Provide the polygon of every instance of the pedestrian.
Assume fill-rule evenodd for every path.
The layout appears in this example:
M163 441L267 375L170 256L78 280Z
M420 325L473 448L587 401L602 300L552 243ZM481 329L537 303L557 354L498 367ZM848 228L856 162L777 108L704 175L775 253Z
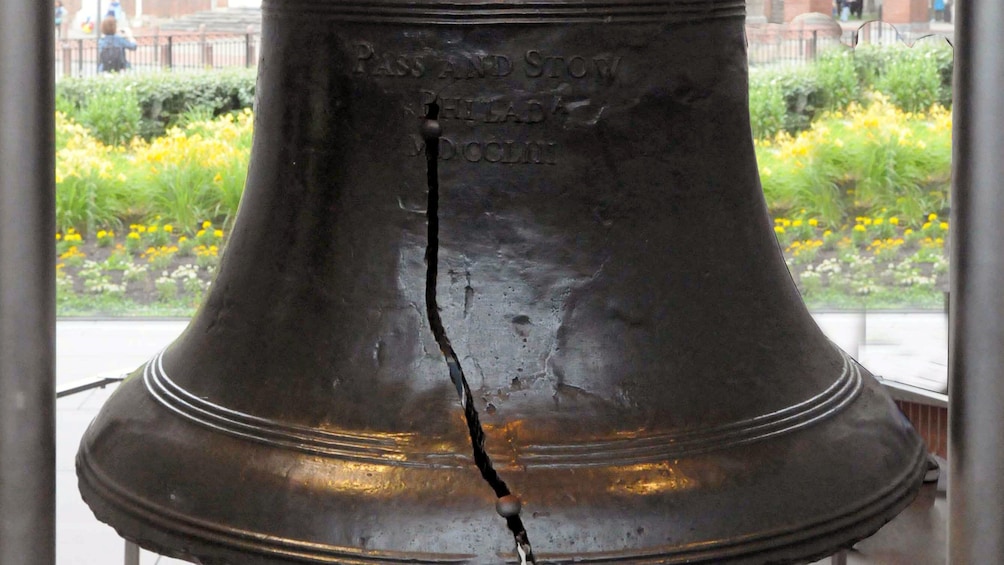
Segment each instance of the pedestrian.
M848 21L850 14L850 0L840 0L841 5L840 14L840 20L845 22Z
M863 5L863 0L852 0L851 5L851 14L858 19L862 19Z
M934 16L934 20L939 22L944 21L945 5L945 0L934 0L933 4Z
M54 17L55 29L55 34L56 40L62 39L63 23L66 16L66 10L61 0L57 0L55 3Z
M99 72L119 72L128 69L130 65L126 57L125 50L135 51L137 46L130 30L124 29L124 36L117 35L117 23L115 17L108 15L101 23L102 36L99 41L98 47L99 53Z
M112 0L108 7L108 14L111 15L116 19L117 25L120 30L128 29L130 27L121 4L119 0Z

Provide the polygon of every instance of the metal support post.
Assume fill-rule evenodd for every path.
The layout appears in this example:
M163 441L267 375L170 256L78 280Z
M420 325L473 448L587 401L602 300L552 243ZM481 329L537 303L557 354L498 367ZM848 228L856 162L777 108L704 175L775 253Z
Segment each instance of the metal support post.
M55 407L54 378L55 319L54 250L54 10L52 2L29 0L3 0L0 4L0 68L4 69L0 86L0 276L0 562L4 565L51 565L55 563Z
M124 560L124 565L140 565L140 549L138 545L133 542L127 540L125 541Z
M255 63L255 51L253 31L253 27L249 25L246 30L245 37L245 68L251 68Z
M950 428L948 501L949 505L949 564L999 563L1004 552L1004 438L1004 318L1004 221L1004 159L1000 158L1004 140L1004 68L1004 4L998 0L969 0L959 3L956 24L952 217L950 319Z
M208 47L206 35L206 28L205 24L200 24L199 29L199 68L204 69L211 64L207 59L207 47Z

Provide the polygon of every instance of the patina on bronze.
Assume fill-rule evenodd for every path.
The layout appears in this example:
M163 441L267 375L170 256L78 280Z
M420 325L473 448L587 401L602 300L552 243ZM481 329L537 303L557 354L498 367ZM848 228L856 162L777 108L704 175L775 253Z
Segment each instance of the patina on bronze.
M265 0L254 147L244 201L212 292L185 333L120 387L91 426L78 454L81 491L97 516L146 548L203 563L499 563L519 561L507 518L521 516L539 563L791 563L825 555L873 532L911 500L926 466L919 438L869 374L825 338L809 316L785 268L760 189L749 130L742 0L484 1ZM430 246L436 252L435 309L466 377L492 466L516 498L499 499L475 468L468 424L425 308ZM436 144L434 176L427 161L426 139ZM436 124L424 123L434 103Z

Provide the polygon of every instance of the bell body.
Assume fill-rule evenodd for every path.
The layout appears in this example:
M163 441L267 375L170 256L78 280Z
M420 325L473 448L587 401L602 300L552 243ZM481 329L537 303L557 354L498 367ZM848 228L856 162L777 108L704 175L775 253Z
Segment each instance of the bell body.
M742 0L579 1L555 2L265 0L253 152L244 199L212 292L183 336L121 385L87 431L78 456L81 491L98 516L146 548L203 563L517 563L512 536L494 510L495 496L474 467L463 412L426 314L428 223L438 223L438 307L469 380L496 470L522 501L522 518L540 563L792 563L828 554L874 532L910 501L924 471L924 450L917 436L869 374L824 338L800 300L782 259L762 197L749 130ZM429 186L421 123L432 101L439 107L438 215L427 219Z

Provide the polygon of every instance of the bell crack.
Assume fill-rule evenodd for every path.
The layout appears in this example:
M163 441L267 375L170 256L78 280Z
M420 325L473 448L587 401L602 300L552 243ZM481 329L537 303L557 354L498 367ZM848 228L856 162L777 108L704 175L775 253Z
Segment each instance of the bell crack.
M428 237L425 257L427 268L425 296L427 315L432 332L447 365L450 378L456 388L464 413L472 448L475 464L482 477L493 490L497 498L496 510L506 521L507 527L513 534L521 564L537 564L526 531L519 514L521 507L520 499L512 494L506 483L497 473L485 447L486 437L476 408L471 390L458 357L446 333L439 311L437 300L439 234L439 190L438 173L440 126L438 121L439 105L432 101L421 127L421 134L424 140L427 165L428 199L427 210Z

